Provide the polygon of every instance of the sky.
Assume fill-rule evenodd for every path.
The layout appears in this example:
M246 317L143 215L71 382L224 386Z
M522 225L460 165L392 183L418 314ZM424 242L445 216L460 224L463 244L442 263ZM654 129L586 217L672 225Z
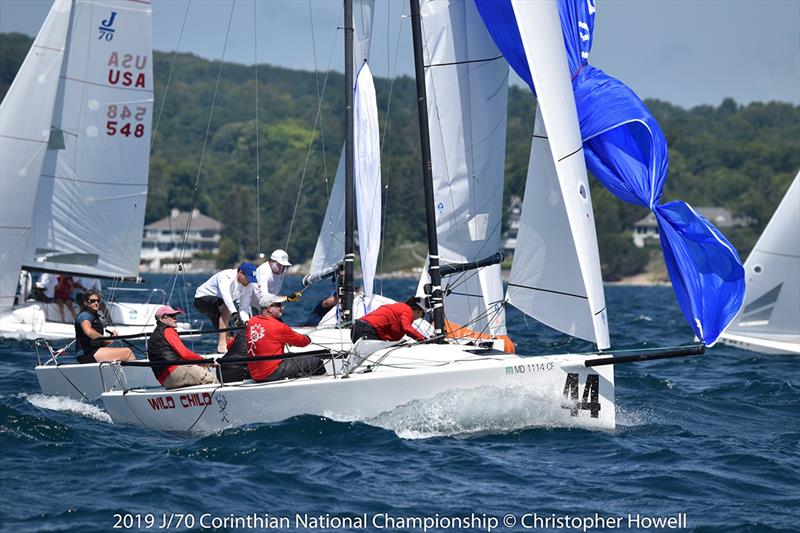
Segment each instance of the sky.
M625 82L642 98L657 98L687 108L703 104L718 105L728 96L740 103L775 100L800 105L800 0L597 0L594 40L590 63ZM155 50L190 52L209 59L220 59L233 6L228 43L225 52L225 60L246 64L265 63L306 70L342 70L341 0L177 0L152 0ZM414 75L407 0L376 0L375 32L370 63L375 76ZM0 32L15 31L35 36L51 5L50 0L0 0Z

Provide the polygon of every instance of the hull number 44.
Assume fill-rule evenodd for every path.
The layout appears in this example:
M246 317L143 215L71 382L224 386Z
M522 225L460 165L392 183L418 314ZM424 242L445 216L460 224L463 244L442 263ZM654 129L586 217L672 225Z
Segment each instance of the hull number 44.
M587 375L582 396L580 394L580 382L578 373L568 373L565 384L563 394L566 401L562 405L563 408L570 409L571 416L578 416L579 410L588 410L592 418L598 418L601 407L599 400L599 374L591 374Z

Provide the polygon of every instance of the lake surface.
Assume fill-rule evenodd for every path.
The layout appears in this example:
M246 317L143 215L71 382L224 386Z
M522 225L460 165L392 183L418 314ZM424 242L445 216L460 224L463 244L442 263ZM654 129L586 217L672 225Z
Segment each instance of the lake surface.
M204 436L164 433L113 424L100 403L90 404L40 394L33 369L36 360L31 343L2 340L0 344L0 490L0 531L112 531L117 526L156 531L198 530L204 525L230 531L260 525L269 530L350 530L454 531L466 526L475 531L583 530L583 526L605 526L605 530L672 530L716 532L796 531L800 499L800 357L767 356L720 345L697 357L619 365L616 370L617 430L609 432L539 427L524 397L498 398L482 392L457 394L435 404L418 403L378 416L371 424L342 422L310 416ZM606 287L612 343L618 349L688 344L693 339L669 287ZM591 349L587 343L571 340L510 309L508 328L520 354L537 354ZM171 304L184 306L203 276L189 276L175 280L153 274L146 285L172 290ZM326 283L308 289L299 303L289 305L284 318L289 325L299 323L331 286ZM388 280L375 283L389 297L404 298L415 288L414 280ZM288 280L285 290L299 288L299 278Z

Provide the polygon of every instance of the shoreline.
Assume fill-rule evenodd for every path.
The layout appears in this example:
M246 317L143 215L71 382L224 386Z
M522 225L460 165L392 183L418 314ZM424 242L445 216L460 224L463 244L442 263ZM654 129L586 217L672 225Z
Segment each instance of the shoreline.
M655 273L651 272L643 272L632 276L628 276L616 281L603 281L603 285L616 286L671 286L671 282ZM422 271L421 267L408 270L401 270L385 273L376 274L375 279L418 279ZM139 271L143 274L170 274L174 273L174 268L168 269L153 269ZM195 270L190 268L185 268L186 273L191 274L202 274L211 275L218 271L217 270L199 269ZM308 272L306 268L291 268L287 274L304 277ZM503 270L502 275L503 281L507 283L509 279L510 270ZM357 275L355 279L360 279L361 275Z

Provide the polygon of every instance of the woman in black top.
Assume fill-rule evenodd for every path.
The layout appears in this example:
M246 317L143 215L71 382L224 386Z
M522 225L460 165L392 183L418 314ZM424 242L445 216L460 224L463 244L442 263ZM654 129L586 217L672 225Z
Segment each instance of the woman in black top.
M90 290L85 293L81 310L75 321L77 359L79 363L90 363L106 361L135 360L135 356L130 348L110 347L113 341L98 341L105 333L104 327L99 315L102 298L100 292Z

